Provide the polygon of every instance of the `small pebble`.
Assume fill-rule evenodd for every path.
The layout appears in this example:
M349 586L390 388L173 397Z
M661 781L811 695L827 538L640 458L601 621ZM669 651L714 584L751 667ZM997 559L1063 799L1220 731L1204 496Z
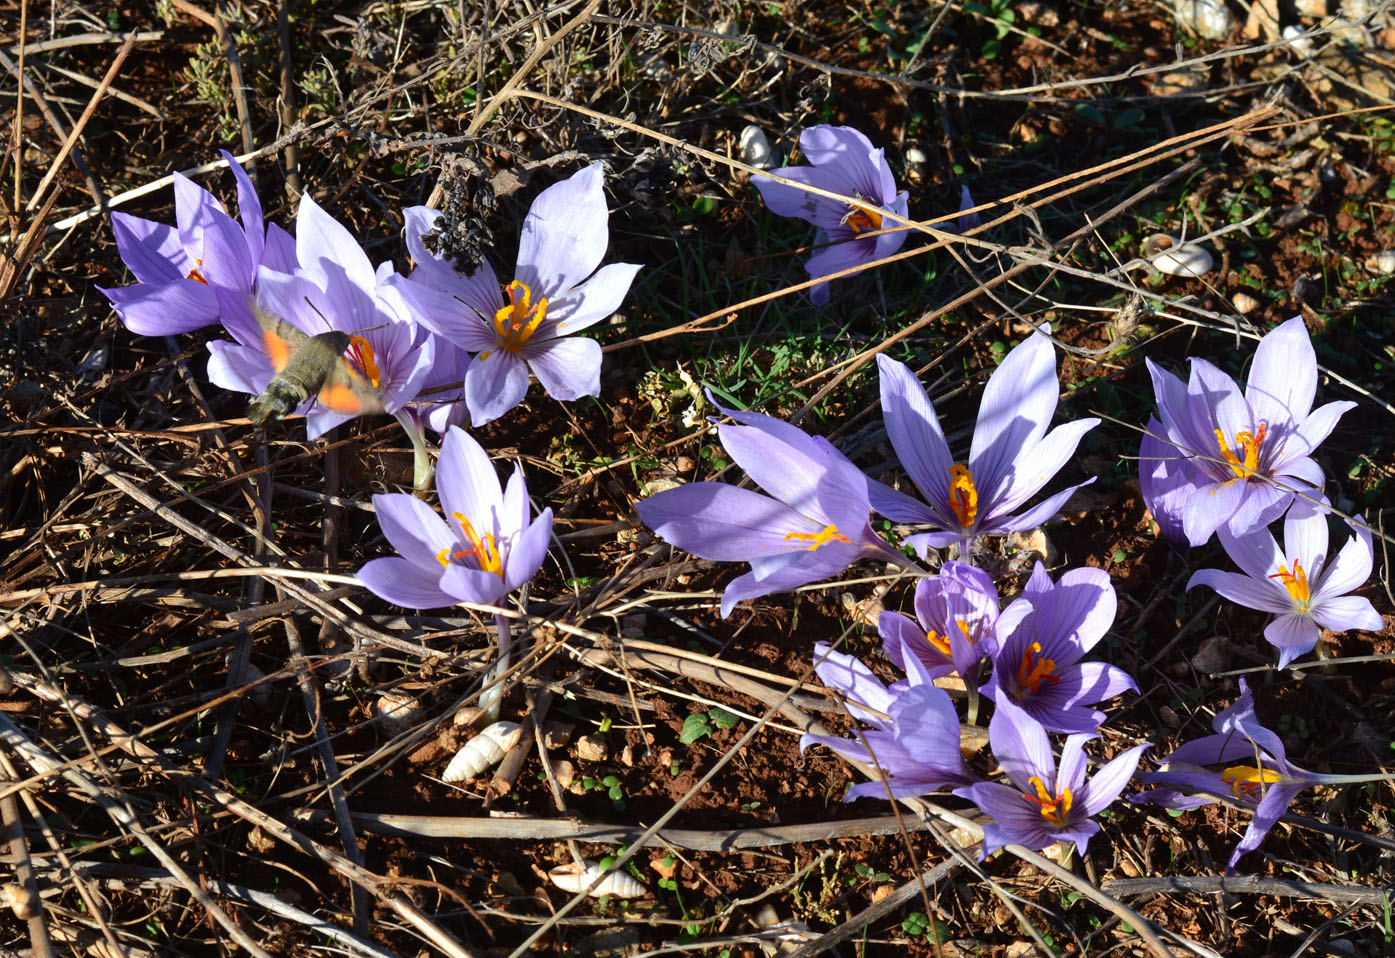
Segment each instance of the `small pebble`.
M739 141L741 161L748 165L760 169L769 169L776 165L774 152L764 131L758 126L748 125L741 132Z
M1224 0L1174 0L1174 13L1180 25L1185 29L1204 39L1213 40L1223 40L1227 38L1232 26L1232 18Z
M605 742L598 741L590 735L586 735L577 740L574 749L577 758L583 761L598 762L605 761L610 753L608 747Z
M1371 272L1386 275L1395 274L1395 251L1387 250L1374 254L1365 261L1366 268Z
M1252 296L1243 292L1237 292L1232 297L1232 303L1236 312L1242 315L1247 315L1259 307L1260 303Z

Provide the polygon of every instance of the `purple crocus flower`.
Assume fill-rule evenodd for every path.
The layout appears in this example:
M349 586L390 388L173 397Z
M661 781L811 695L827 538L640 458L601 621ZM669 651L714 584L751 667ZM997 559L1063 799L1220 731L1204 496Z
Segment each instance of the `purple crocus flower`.
M1091 417L1067 423L1047 432L1060 395L1053 346L1048 336L1036 332L1010 352L985 385L967 463L957 463L949 449L929 398L909 367L879 354L883 418L896 455L926 501L922 502L880 483L870 483L873 509L896 522L927 524L944 531L914 535L905 539L923 559L928 548L942 548L958 542L964 559L968 557L967 543L979 535L1002 534L1035 528L1055 514L1075 490L1095 480L1069 487L1022 513L1011 513L1037 492L1073 455L1080 438L1100 421Z
M498 475L483 448L461 428L451 427L442 445L436 485L447 520L415 496L404 494L377 494L372 499L382 531L401 556L373 559L360 569L357 577L379 597L406 608L431 609L462 603L491 604L528 582L536 574L547 552L552 526L552 512L545 508L531 523L529 501L521 467L517 463L505 489L501 490Z
M1068 733L1093 733L1104 720L1104 713L1085 707L1137 688L1132 678L1120 668L1103 663L1079 661L1104 635L1115 618L1117 600L1107 572L1096 568L1069 569L1054 584L1042 563L1038 563L1020 598L1003 610L997 626L1001 644L995 659L992 676L980 691L1000 707L1005 700L1021 708L1049 730Z
M720 409L743 426L718 425L719 438L726 451L769 496L722 483L698 482L657 493L636 505L642 521L672 545L713 561L748 561L753 570L730 583L722 594L721 615L726 617L738 601L790 589L837 575L860 557L902 563L906 560L871 529L866 476L823 437L811 437L794 426L761 414Z
M299 264L292 275L261 268L257 301L265 312L287 322L308 336L334 329L352 334L353 341L347 357L375 388L384 410L393 414L415 397L430 376L435 359L435 340L412 320L411 309L387 280L393 269L386 263L375 272L365 252L344 227L323 211L308 194L302 195L297 214L296 256ZM232 329L239 342L210 342L209 379L222 387L254 394L260 393L275 374L259 326L248 334ZM307 433L312 439L354 416L309 403L307 410Z
M805 268L814 279L890 256L902 246L907 234L904 229L863 237L897 225L897 221L884 222L883 214L890 212L904 221L908 211L907 192L896 193L894 178L880 148L874 149L867 137L852 127L821 125L802 130L799 145L812 166L787 166L770 171L791 180L845 196L850 200L834 200L758 175L751 178L767 206L777 215L802 219L815 225L830 245L812 256ZM827 282L810 288L811 299L816 306L827 303L830 296Z
M128 329L140 335L170 335L194 330L219 322L253 336L257 325L248 306L248 296L255 290L259 266L287 272L295 267L295 247L289 235L273 223L264 225L261 205L250 179L230 154L222 150L236 181L241 224L230 217L216 197L181 174L174 173L176 227L117 212L112 213L112 226L119 253L138 283L110 289L100 288Z
M1189 382L1185 383L1148 360L1158 407L1158 418L1151 419L1140 450L1140 483L1144 500L1166 536L1198 547L1223 525L1235 536L1248 535L1270 524L1287 510L1297 494L1321 501L1322 470L1310 456L1354 402L1337 401L1312 410L1317 381L1315 354L1301 317L1295 317L1266 334L1258 344L1243 394L1235 381L1206 360L1192 358Z
M931 684L928 674L912 665L912 685L897 692L890 691L864 664L848 654L830 651L829 643L815 644L815 671L826 685L843 693L849 713L871 726L852 739L806 733L800 740L801 751L813 744L823 744L848 760L880 768L886 777L885 785L880 779L852 786L844 797L844 802L867 796L885 798L901 798L921 795L974 781L961 753L959 718L947 693Z
M963 562L946 562L937 575L920 580L916 586L914 602L916 620L897 612L884 611L879 616L878 627L888 659L908 672L907 659L915 658L933 679L956 672L972 681L978 661L997 653L998 594L991 576Z
M598 395L602 351L596 341L570 336L614 314L641 266L618 262L598 268L609 242L602 167L598 162L547 188L534 200L523 225L516 268L505 299L495 273L486 260L469 277L457 274L449 261L426 249L421 237L434 226L442 214L425 206L408 209L405 218L405 238L416 266L408 281L394 281L418 312L423 323L475 356L465 379L465 398L474 426L490 422L517 406L527 393L530 369L550 396L563 401Z
M1329 563L1329 532L1326 516L1303 510L1307 514L1297 518L1291 509L1285 520L1283 550L1267 530L1236 538L1224 525L1218 530L1222 546L1243 573L1206 569L1193 574L1186 588L1205 585L1239 605L1277 615L1264 631L1266 640L1280 650L1278 668L1285 668L1293 658L1313 650L1324 627L1340 633L1349 629L1380 631L1385 624L1368 599L1345 594L1362 585L1370 575L1373 561L1372 536L1365 524L1353 524L1355 535Z
M1214 796L1230 796L1254 811L1251 822L1228 862L1225 873L1232 874L1241 856L1258 847L1301 790L1318 784L1341 784L1388 779L1388 772L1375 775L1330 775L1310 772L1288 762L1281 738L1261 725L1256 717L1253 696L1244 678L1240 678L1240 699L1213 719L1214 735L1184 744L1159 763L1166 768L1142 777L1145 784L1162 786L1129 797L1136 803L1149 802L1173 809L1190 809L1215 802ZM1227 765L1217 772L1206 769L1208 765Z
M1045 729L1025 712L1008 702L999 703L989 726L989 738L994 756L1013 785L980 782L954 790L955 795L971 801L995 821L985 824L980 861L1011 842L1039 851L1056 842L1073 842L1082 856L1099 826L1091 817L1109 806L1127 786L1147 745L1135 746L1112 758L1087 781L1087 760L1082 746L1094 736L1071 734L1064 744L1058 768Z

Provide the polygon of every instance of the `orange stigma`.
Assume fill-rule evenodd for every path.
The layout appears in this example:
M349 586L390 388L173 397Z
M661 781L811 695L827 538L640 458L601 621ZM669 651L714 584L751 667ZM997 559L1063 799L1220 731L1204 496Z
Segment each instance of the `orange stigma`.
M931 646L948 658L953 654L948 636L942 636L934 630L928 630L927 635L927 640ZM972 645L973 639L967 624L964 620L958 620L956 624L966 640Z
M978 507L978 496L971 472L967 465L956 464L950 467L949 507L964 529L970 528L976 522Z
M202 260L198 258L195 268L191 269L186 278L208 286L207 280L201 272Z
M883 219L881 213L877 210L862 206L850 207L849 212L844 216L841 222L856 234L878 230L882 228Z
M806 541L810 543L807 547L808 551L813 551L822 546L834 541L849 543L849 539L840 533L835 525L831 523L816 533L789 533L784 536L785 540Z
M501 348L515 355L536 332L546 315L547 299L542 297L535 306L530 303L531 291L527 285L516 280L507 287L511 305L502 307L495 313L494 326Z
M1039 642L1033 642L1023 653L1017 677L1019 687L1037 694L1040 684L1044 681L1059 683L1060 677L1054 674L1055 664L1053 660L1035 657L1043 650Z
M1219 429L1214 430L1221 455L1236 479L1247 478L1256 474L1259 462L1260 449L1267 431L1267 423L1261 423L1256 433L1242 432L1236 434L1234 451L1227 443L1223 432Z
M473 558L479 570L496 574L502 581L504 577L502 560L493 534L488 532L481 536L477 533L469 519L457 512L451 515L459 522L463 534L470 545L471 549L452 552L449 548L443 549L436 556L443 567L449 565L451 559L462 560Z
M1264 769L1248 766L1233 766L1222 770L1222 780L1231 786L1234 796L1238 799L1257 803L1262 796L1264 787L1279 782L1283 776L1276 769Z
M1041 816L1048 822L1057 827L1062 827L1066 824L1073 802L1073 797L1070 789L1063 788L1058 796L1052 797L1040 778L1034 776L1028 780L1036 788L1036 795L1023 793L1023 798L1039 807Z

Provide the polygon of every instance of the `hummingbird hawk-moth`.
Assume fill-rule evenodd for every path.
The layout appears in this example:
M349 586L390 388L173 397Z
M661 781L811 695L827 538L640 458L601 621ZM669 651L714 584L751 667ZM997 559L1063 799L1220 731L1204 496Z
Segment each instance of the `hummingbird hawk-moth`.
M264 390L249 403L248 419L256 425L291 414L304 401L313 397L324 408L347 415L371 414L385 411L379 393L354 361L347 354L354 340L350 333L333 330L310 335L288 322L257 307L254 312L261 327L265 349L276 373Z

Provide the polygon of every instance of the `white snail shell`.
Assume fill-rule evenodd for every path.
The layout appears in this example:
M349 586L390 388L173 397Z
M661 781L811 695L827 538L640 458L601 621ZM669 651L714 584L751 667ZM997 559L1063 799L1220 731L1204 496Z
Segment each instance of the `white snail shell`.
M451 783L477 777L490 768L502 761L507 752L520 741L522 734L521 726L516 722L501 721L488 726L466 743L453 757L442 774L442 781Z
M556 886L564 891L575 894L587 888L603 871L595 861L586 860L580 865L573 863L555 867L549 873L549 880ZM625 871L612 871L589 893L590 897L612 896L618 898L642 898L647 892L645 885Z
M1142 254L1156 270L1169 275L1189 277L1199 277L1210 271L1214 265L1213 256L1203 247L1192 243L1180 244L1167 234L1154 234L1145 240L1142 247Z

